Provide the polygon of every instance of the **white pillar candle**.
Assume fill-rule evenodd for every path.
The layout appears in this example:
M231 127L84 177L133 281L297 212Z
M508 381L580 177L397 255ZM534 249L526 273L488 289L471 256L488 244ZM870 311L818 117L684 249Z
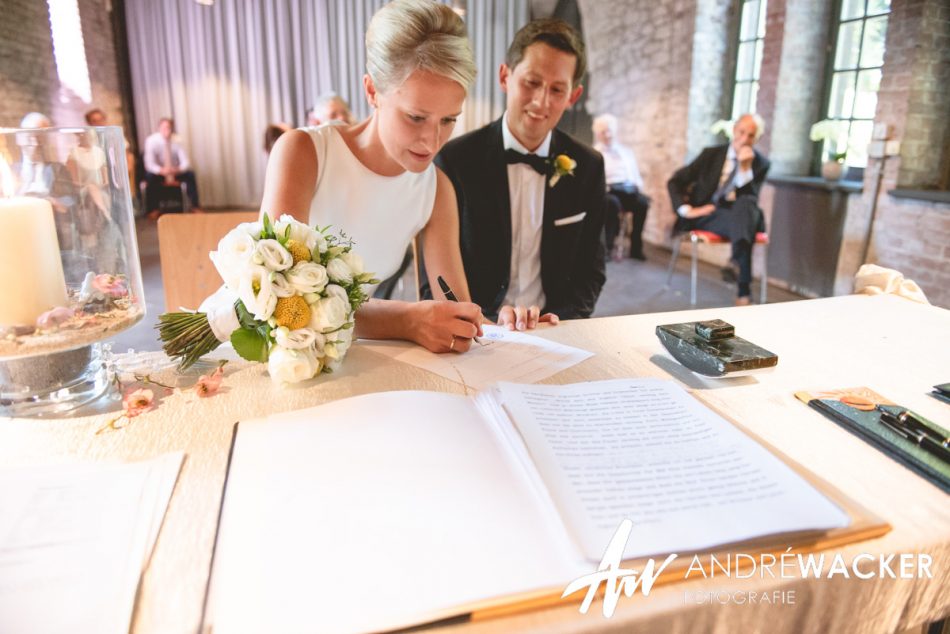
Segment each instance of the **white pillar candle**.
M67 299L66 288L52 208L47 200L29 197L0 198L0 325L34 326L38 316L56 306L65 306Z

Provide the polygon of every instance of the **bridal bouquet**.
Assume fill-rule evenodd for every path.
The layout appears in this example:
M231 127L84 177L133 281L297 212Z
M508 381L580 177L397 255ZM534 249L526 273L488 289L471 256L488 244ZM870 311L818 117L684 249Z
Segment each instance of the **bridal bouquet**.
M262 222L243 223L228 233L209 256L225 283L223 287L202 304L203 312L174 312L161 315L158 327L165 351L170 357L179 359L181 369L186 368L228 339L241 357L252 361L265 362L275 383L292 383L306 380L322 372L331 372L341 362L351 343L355 312L368 298L361 285L378 283L373 274L364 271L362 260L352 249L352 241L326 233L328 228L312 228L285 214L274 223L265 213Z

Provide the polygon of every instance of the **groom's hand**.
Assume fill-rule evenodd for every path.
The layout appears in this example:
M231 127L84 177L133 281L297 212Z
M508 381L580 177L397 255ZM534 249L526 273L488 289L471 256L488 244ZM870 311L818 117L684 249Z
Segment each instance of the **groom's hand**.
M559 321L558 315L552 313L540 314L540 308L536 305L532 307L504 305L499 312L498 325L504 326L511 330L516 330L523 331L529 329L534 329L540 323L546 322L556 326Z

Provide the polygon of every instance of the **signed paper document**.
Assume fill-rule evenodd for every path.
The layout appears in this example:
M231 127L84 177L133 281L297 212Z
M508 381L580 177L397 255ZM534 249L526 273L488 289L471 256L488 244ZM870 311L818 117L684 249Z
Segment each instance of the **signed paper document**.
M427 370L477 390L481 390L499 381L526 383L538 382L593 356L591 352L521 332L510 331L503 327L489 325L483 326L484 336L480 338L484 345L473 343L469 351L463 354L436 354L416 345L406 342L361 341L360 345L395 359Z
M0 632L58 632L124 634L129 631L139 581L151 555L183 458L182 453L173 453L149 461L125 464L85 464L0 470L0 582Z
M369 632L420 624L532 596L545 596L595 569L621 519L628 518L635 524L624 557L686 551L771 534L846 525L850 518L777 458L670 381L640 379L551 386L500 384L473 397L409 391L370 394L238 424L224 499L210 585L206 624L217 633L276 631Z

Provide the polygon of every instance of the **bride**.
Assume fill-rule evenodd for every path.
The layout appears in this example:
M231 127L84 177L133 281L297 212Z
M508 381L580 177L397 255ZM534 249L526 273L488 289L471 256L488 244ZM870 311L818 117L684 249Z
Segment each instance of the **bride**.
M331 232L345 232L365 260L365 268L381 280L395 274L413 237L419 233L431 288L438 289L437 276L443 277L460 301L405 302L373 299L359 309L355 335L362 338L411 340L435 352L466 352L476 334L481 334L481 309L471 302L458 244L459 232L456 197L449 179L431 163L451 134L476 70L462 20L447 6L428 0L393 0L373 16L366 35L367 74L363 77L364 91L373 112L368 119L350 126L335 123L287 132L277 141L268 164L262 210L275 218L286 212L309 225L331 225Z

